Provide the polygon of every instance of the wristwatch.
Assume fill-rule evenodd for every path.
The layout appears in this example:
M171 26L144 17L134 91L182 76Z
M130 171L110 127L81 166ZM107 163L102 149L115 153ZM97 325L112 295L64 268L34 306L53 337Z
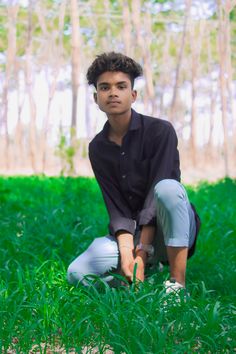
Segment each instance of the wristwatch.
M140 242L136 247L136 251L141 250L145 251L147 253L148 257L154 256L154 247L150 244L146 245L148 244L144 244Z

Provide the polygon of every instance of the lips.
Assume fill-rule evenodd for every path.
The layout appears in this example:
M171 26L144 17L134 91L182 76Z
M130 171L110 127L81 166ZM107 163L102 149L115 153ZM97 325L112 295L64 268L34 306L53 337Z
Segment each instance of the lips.
M108 101L107 104L120 104L122 102L118 101Z

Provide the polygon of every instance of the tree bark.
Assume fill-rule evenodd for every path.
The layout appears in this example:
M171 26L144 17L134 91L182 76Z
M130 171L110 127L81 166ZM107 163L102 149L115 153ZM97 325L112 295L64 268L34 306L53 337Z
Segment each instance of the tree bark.
M33 81L32 58L32 38L33 28L32 19L34 3L34 0L30 0L28 10L28 19L27 40L26 53L25 68L25 72L26 90L28 95L30 112L29 136L29 150L31 165L34 173L38 173L37 166L37 144L36 121L36 104L34 99L33 88Z
M61 2L59 10L59 18L58 33L54 40L55 42L58 38L58 45L54 43L56 54L57 59L54 66L53 70L53 79L48 81L49 90L49 94L46 113L45 118L43 123L41 148L42 150L42 172L45 172L46 168L47 156L47 139L49 127L50 119L50 114L51 106L56 90L58 78L62 62L63 50L63 31L65 14L66 6L66 0ZM46 33L46 25L41 13L41 9L38 9L39 18L41 18L41 27Z
M211 48L210 35L208 31L207 36L207 70L210 75L209 80L210 80L209 91L210 101L209 122L209 132L208 139L206 147L206 162L210 162L210 164L213 160L213 133L215 116L217 97L217 87L219 84L215 82L214 77L213 79L211 73L213 70L213 64Z
M131 38L132 27L131 20L130 12L129 3L127 0L123 0L122 17L123 15L123 29L122 33L124 45L125 53L128 56L133 57L133 48Z
M6 53L6 65L5 80L3 85L2 102L3 111L2 122L3 127L4 131L4 151L3 155L5 158L5 166L7 170L9 169L11 164L10 157L10 139L8 125L8 102L9 88L11 79L16 73L15 67L16 47L16 24L17 16L19 8L19 5L15 5L10 2L7 7L8 22L7 24L8 28L7 45L8 45Z
M20 73L20 68L18 68L17 79L16 77L17 89L17 108L18 106L17 115L17 122L15 130L14 152L15 160L14 165L18 168L22 167L22 164L24 167L25 161L24 140L24 131L21 117L26 95L24 90L23 96L21 95L20 78L19 79Z
M77 104L79 84L79 78L81 63L81 59L80 52L81 48L80 27L79 13L77 0L70 0L70 11L72 30L71 46L72 48L71 58L72 62L72 72L71 76L72 82L72 114L71 127L76 135L77 121Z
M170 108L170 113L169 117L171 122L174 122L175 118L176 110L176 106L177 96L180 78L180 72L183 58L185 43L186 39L187 27L190 11L192 2L192 0L185 0L185 7L186 7L184 20L182 38L176 66L175 75L174 87L173 92L172 100Z
M113 48L112 37L110 21L110 1L108 0L103 0L103 4L105 12L106 20L106 38L105 36L106 42L106 51L111 51Z
M197 25L191 22L190 31L190 36L191 58L191 121L190 125L191 129L190 137L190 141L192 160L193 166L197 166L197 134L196 130L197 122L196 123L197 117L196 115L197 111L196 103L197 85L197 79L199 75L200 56L201 52L202 42L202 34L204 30L204 24L203 20L200 20Z
M219 27L218 34L219 53L220 67L220 87L221 105L222 117L223 135L224 141L223 146L224 156L224 160L225 176L229 176L229 150L228 121L228 116L229 108L227 102L229 96L229 92L227 92L227 83L229 75L228 68L229 70L228 63L229 49L230 47L229 14L232 8L232 2L230 0L226 0L224 4L219 0L217 1L218 6Z
M144 29L141 23L141 4L140 0L135 0L133 1L132 2L132 19L136 33L137 43L141 52L141 55L143 59L144 65L144 75L146 83L146 91L145 93L147 96L145 101L145 97L144 100L145 110L149 111L148 107L151 102L151 114L153 110L154 92L154 88L153 81L152 68L150 48L149 49L148 45L144 39L143 33Z
M227 53L228 51L227 60L227 70L228 74L227 81L227 89L229 96L229 109L231 114L230 125L232 128L232 135L230 140L233 142L229 145L233 146L232 147L231 151L233 156L232 155L232 160L236 161L236 104L233 93L233 76L232 59L231 61L232 56L231 43L230 41L231 37L231 23L232 22L228 21L227 32L228 41L227 46ZM226 10L228 14L228 18L230 14L230 13L236 5L236 0L232 1L228 1Z
M169 85L170 81L169 68L171 67L169 54L170 42L170 34L167 32L165 35L164 42L163 55L162 60L160 64L160 75L159 82L161 87L160 91L159 108L158 106L159 112L159 117L163 117L166 113L164 105L164 96L166 91L166 87Z

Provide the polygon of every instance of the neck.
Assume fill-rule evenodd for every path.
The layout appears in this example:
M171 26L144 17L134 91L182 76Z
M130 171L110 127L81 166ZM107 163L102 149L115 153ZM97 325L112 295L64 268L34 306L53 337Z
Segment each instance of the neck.
M110 126L110 134L115 136L119 138L123 138L123 137L126 133L128 130L131 118L131 108L130 110L120 115L107 115Z

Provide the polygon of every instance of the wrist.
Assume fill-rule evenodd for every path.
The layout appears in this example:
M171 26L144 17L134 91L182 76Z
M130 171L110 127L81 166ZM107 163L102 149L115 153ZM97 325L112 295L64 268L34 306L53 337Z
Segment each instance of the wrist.
M125 233L118 233L117 235L117 239L119 250L125 250L133 251L134 247L133 236L131 234Z
M129 245L123 244L119 245L119 248L124 248L133 250L135 248L133 246L128 244Z
M133 260L134 254L134 248L132 247L121 246L121 248L119 245L119 250L120 256L123 262L123 260L125 260L129 259L130 261L131 257Z
M135 254L135 259L140 260L145 264L147 260L148 256L146 252L142 250L137 250Z
M142 255L146 254L146 257L152 257L154 254L154 249L153 245L149 244L143 244L141 241L136 247L135 253L138 254Z
M130 245L119 245L119 249L120 253L133 253L134 251L134 247L133 247Z
M152 244L154 238L155 232L155 226L145 225L143 226L142 226L140 238L140 243L147 244Z

